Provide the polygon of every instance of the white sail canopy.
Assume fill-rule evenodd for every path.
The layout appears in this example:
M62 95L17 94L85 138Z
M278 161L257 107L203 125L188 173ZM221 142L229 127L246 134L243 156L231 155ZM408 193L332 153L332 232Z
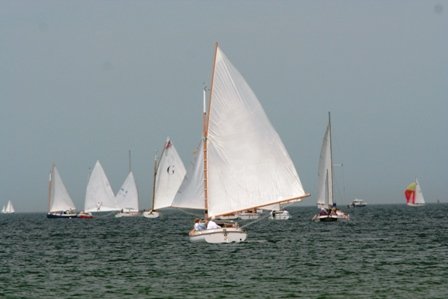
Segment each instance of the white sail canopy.
M57 169L55 165L53 165L52 170L50 174L50 187L49 208L49 212L55 212L62 211L75 210L75 206L67 190Z
M163 208L170 207L172 204L175 196L186 174L186 170L182 161L170 139L168 137L159 160L156 172L154 191L154 198L153 209L157 210Z
M89 212L114 211L119 210L117 206L114 194L107 177L99 161L97 161L93 170L91 173L89 181L87 186L85 202L84 211Z
M425 202L421 187L419 181L416 178L415 200L415 204L420 205L426 204L425 203Z
M117 209L125 209L129 211L139 211L138 192L134 176L131 170L126 179L121 187L117 193L116 198Z
M213 75L208 120L208 159L208 216L214 216L285 201L296 198L307 196L303 189L302 185L293 163L279 136L271 124L257 98L245 80L220 49L217 48L214 71Z
M329 121L323 140L320 156L319 162L318 177L318 188L317 203L318 207L323 208L333 207L333 181L332 166L331 143L331 125Z
M203 186L204 179L203 156L203 144L202 140L200 144L196 149L194 157L194 162L190 166L176 195L173 201L171 206L176 208L199 209L205 210L204 195L204 184Z
M3 206L2 213L6 214L10 214L15 213L15 209L13 205L12 204L11 200L7 200L9 201L7 202L6 206Z

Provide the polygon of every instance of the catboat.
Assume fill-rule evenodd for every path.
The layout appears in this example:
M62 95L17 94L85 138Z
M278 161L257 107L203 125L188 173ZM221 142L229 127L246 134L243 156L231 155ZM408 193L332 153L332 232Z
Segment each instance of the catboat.
M304 200L302 199L310 195L304 191L299 177L291 159L278 134L272 126L259 101L243 77L232 64L220 48L216 44L211 80L211 86L207 103L206 91L204 88L203 130L202 139L195 156L195 164L187 173L181 186L173 202L173 207L204 210L204 219L212 219L227 215L237 214L243 211L284 202ZM220 228L190 231L189 237L192 242L203 241L210 243L229 243L246 241L247 231L234 222L221 223Z
M115 199L117 207L121 210L114 216L118 218L125 217L134 217L140 215L139 208L138 191L135 179L133 173L131 169L131 151L129 151L129 171L128 175L116 195Z
M419 181L417 180L419 179L415 179L415 181L409 184L406 188L404 192L407 206L417 207L426 205L425 204L425 202L424 198Z
M336 208L333 198L333 169L332 150L331 125L330 112L327 117L329 117L328 124L323 140L320 156L318 174L318 188L317 205L320 210L312 219L313 221L330 222L341 220L349 220L349 215Z
M143 212L143 216L147 218L157 218L161 215L157 210L170 207L179 188L185 176L186 172L184 165L174 146L174 145L169 137L167 137L161 154L159 158L155 157L154 161L153 184L153 194L151 210Z
M48 209L47 218L77 218L76 208L67 190L57 169L54 163L50 172L49 181Z
M95 213L108 212L119 211L120 209L117 204L113 191L104 170L99 161L96 161L95 165L91 173L86 189L86 193L84 207L84 213Z

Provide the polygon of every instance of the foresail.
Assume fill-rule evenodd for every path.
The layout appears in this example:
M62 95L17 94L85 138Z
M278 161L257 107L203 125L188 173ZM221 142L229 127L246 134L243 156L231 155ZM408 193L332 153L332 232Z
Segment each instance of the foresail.
M70 210L74 210L75 206L67 190L57 169L55 165L52 170L51 177L51 187L50 195L51 193L49 212L63 211Z
M99 161L97 161L94 168L92 172L87 186L84 211L89 212L110 211L114 211L119 210L117 206L114 194L111 187L108 179Z
M134 211L139 211L138 192L134 176L131 170L126 179L120 189L117 193L116 198L117 209L128 209Z
M227 213L281 202L288 199L306 196L294 165L279 136L271 124L257 98L245 80L220 49L217 48L214 72L212 80L211 97L209 109L207 145L208 149L208 216L222 215Z
M174 198L186 174L186 170L182 161L170 139L167 139L158 164L157 173L155 182L154 207L155 210L172 206Z
M318 207L328 207L333 205L333 201L332 186L333 185L332 178L333 178L332 171L331 163L332 163L330 143L331 143L330 124L328 124L323 140L321 150L319 161L318 176L318 182L317 203Z
M176 208L195 209L199 209L204 210L205 206L204 201L204 189L203 185L204 181L203 154L203 144L202 140L200 144L197 148L194 155L194 161L188 169L180 187L176 194L171 206Z

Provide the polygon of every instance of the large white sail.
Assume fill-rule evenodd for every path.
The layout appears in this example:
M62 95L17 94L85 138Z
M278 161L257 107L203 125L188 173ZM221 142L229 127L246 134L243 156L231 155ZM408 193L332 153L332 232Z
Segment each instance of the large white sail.
M117 209L125 209L129 211L138 211L139 207L138 196L138 192L134 176L131 170L126 179L121 187L117 193L116 199Z
M159 159L158 166L156 172L154 191L154 198L153 209L156 210L163 208L170 207L172 204L175 196L186 174L186 170L182 161L170 139L167 137L163 150Z
M180 187L172 203L172 207L192 209L198 209L205 210L204 195L204 179L203 156L203 142L201 141L200 145L196 148L194 155L194 160L188 169Z
M116 211L120 209L117 206L114 194L107 177L99 161L97 161L93 170L91 173L89 181L87 186L84 210L86 212Z
M415 204L418 205L424 205L425 203L424 197L422 191L419 181L416 179L415 199Z
M321 150L319 162L318 177L318 188L317 203L318 207L323 208L327 208L333 206L333 182L332 165L331 142L331 125L329 121L324 137Z
M215 216L267 205L307 196L303 189L302 185L293 163L279 136L271 124L257 98L245 80L220 49L217 48L213 75L208 117L207 155L208 175L207 179L208 203L208 216Z
M53 165L50 175L50 188L49 193L50 191L49 202L49 212L58 212L71 210L75 210L75 206L67 190L57 169L55 165Z

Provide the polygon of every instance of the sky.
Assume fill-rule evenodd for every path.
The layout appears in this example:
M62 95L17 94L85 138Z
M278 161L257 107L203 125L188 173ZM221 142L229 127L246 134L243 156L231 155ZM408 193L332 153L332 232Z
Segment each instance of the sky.
M202 88L209 85L215 41L251 86L283 141L295 165L305 190L313 195L302 204L316 205L317 167L323 135L331 111L334 161L343 165L335 168L336 202L346 205L356 198L363 198L370 204L404 203L403 189L418 176L427 202L448 202L445 189L447 185L448 111L448 1L345 0L333 1L312 0L308 1L148 1L124 0L94 1L0 0L0 205L12 200L17 212L45 212L48 206L48 174L54 161L76 206L82 210L89 172L97 160L101 162L116 193L128 174L128 151L132 151L132 168L139 188L141 209L151 206L153 155L160 150L169 135L185 164L189 165L201 134Z

